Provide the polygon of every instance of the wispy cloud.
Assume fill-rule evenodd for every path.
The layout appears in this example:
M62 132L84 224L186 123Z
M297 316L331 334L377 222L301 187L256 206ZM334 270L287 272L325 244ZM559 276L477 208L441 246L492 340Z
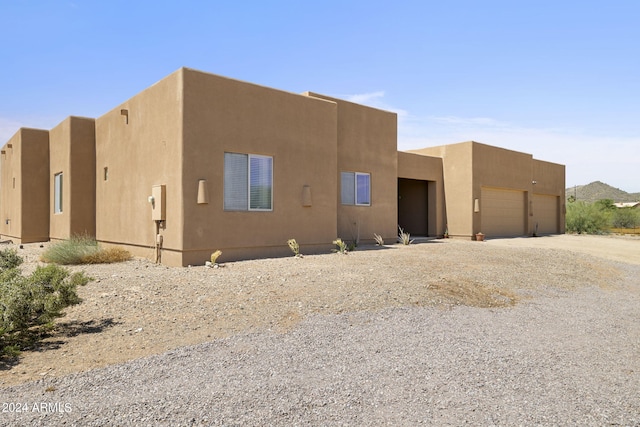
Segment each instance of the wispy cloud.
M371 103L377 103L384 97L385 93L384 91L377 91L375 92L359 94L345 95L344 94L344 98L348 101L365 105L369 105Z
M566 165L566 185L586 184L597 179L631 192L640 191L640 183L634 175L640 162L640 153L636 147L640 146L640 138L617 138L590 135L576 129L529 127L485 117L471 118L449 116L416 118L403 124L399 123L398 136L398 146L400 150L412 149L436 145L441 145L471 140L531 154L536 158Z
M369 92L371 93L355 94L337 95L334 97L356 103L396 113L400 119L408 116L408 111L390 105L384 101L385 94L384 91Z
M462 126L483 126L503 128L508 126L508 124L491 118L483 117L464 118L460 117L450 116L430 116L426 119L438 123Z

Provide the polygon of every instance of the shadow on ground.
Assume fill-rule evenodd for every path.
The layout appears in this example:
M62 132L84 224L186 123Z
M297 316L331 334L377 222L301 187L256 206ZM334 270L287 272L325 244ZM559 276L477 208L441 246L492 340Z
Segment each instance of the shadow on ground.
M29 331L28 333L15 336L0 341L3 350L0 356L0 371L9 370L20 364L20 354L26 352L43 352L50 350L58 349L66 343L66 338L72 337L83 334L92 334L99 333L118 324L111 318L106 319L94 320L82 322L78 321L73 321L58 323L51 329L38 329Z

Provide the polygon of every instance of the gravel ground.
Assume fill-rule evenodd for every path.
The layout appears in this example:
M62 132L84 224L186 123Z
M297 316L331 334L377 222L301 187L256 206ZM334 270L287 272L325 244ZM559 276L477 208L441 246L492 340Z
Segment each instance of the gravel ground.
M574 249L575 236L558 236L544 241L552 247L531 247L537 239L514 239L479 242L440 241L383 250L359 251L349 254L230 263L224 268L167 269L136 260L119 266L98 266L88 270L97 280L83 289L85 302L69 311L75 322L84 322L84 314L103 320L122 313L112 327L55 337L58 347L26 354L20 363L0 373L4 386L1 390L0 425L150 425L610 425L640 426L640 265L633 257L610 259ZM610 245L640 254L640 239L583 238L579 247L600 247L605 256ZM132 349L131 362L112 364L109 354L119 354L123 342ZM33 382L29 369L42 370L42 362L54 366ZM90 354L83 363L79 347ZM113 350L102 348L103 339Z

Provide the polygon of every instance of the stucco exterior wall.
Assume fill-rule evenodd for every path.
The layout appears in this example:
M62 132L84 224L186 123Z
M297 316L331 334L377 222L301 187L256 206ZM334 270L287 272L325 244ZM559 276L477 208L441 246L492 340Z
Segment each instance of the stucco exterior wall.
M467 239L471 237L473 228L473 151L471 142L462 143L412 150L408 152L443 158L444 199L446 212L445 225L451 238L463 238Z
M50 159L50 169L49 186L50 206L54 207L54 174L63 173L63 200L62 212L55 214L54 209L50 209L50 239L67 239L75 235L82 235L95 236L95 210L96 206L95 187L95 120L89 118L69 117L50 131L49 145Z
M336 197L337 207L337 235L344 240L354 241L358 239L362 242L374 242L374 232L387 239L394 239L397 233L397 114L314 93L307 92L306 95L336 102L338 106L338 164L335 172L337 185ZM371 202L370 206L343 205L341 202L340 177L341 172L361 172L370 174Z
M1 237L11 239L16 243L26 243L47 241L49 234L49 197L48 193L49 157L48 145L49 141L49 132L45 130L22 128L3 146L0 156L1 181L2 213L0 232Z
M184 194L184 264L202 264L217 249L223 250L219 261L290 254L286 241L294 237L300 245L302 252L327 251L336 235L337 141L337 120L336 103L281 91L185 68L184 72L184 150L182 190ZM225 152L271 156L273 161L272 211L224 211L224 156ZM209 199L207 204L197 204L199 180L205 180ZM303 206L303 186L309 186L311 195L311 206Z
M446 226L446 208L444 196L443 163L443 158L404 152L397 152L398 178L429 181L428 198L429 236L443 236Z
M537 193L558 195L564 198L565 188L565 166L560 164L533 159L533 168L532 179L536 182L535 187L536 194Z
M160 231L163 236L163 262L172 265L181 265L182 259L180 252L183 248L182 169L182 107L183 103L182 88L182 70L178 70L107 113L96 120L96 239L101 242L124 245L135 255L154 259L156 236L156 226L152 218L152 206L148 200L154 185L166 185L166 219Z
M532 164L533 158L531 154L524 153L488 145L474 142L464 144L470 145L473 153L474 190L473 196L480 196L477 187L484 186L523 190L527 191L531 189L532 181L531 183Z
M2 148L0 152L0 192L1 197L0 202L0 236L4 239L8 238L17 239L21 236L21 214L22 194L18 185L21 174L21 130L15 133Z
M483 230L482 218L483 214L482 188L487 187L524 192L524 199L525 209L524 214L525 228L529 231L528 207L531 203L532 197L532 179L533 157L529 154L492 146L475 142L470 142L473 152L473 180L472 209L473 215L472 228L466 231L470 236ZM476 212L473 207L478 198L480 210Z

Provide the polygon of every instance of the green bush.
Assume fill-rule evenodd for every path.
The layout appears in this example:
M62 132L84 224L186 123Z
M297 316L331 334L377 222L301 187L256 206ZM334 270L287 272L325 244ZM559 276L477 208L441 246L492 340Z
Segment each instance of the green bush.
M613 212L611 224L613 228L635 228L640 226L640 212L638 209L630 208L620 208Z
M75 273L71 274L65 269L56 265L38 266L35 271L28 276L23 276L18 266L22 263L22 259L12 250L0 251L0 355L15 355L17 351L33 342L42 332L50 327L54 319L63 316L62 309L82 302L76 292L77 287L87 284L90 279L82 273Z
M600 234L606 231L609 225L609 218L610 212L604 204L590 204L583 201L578 201L567 204L566 221L566 231L571 233L584 234Z
M601 199L597 201L596 200L595 204L597 208L603 211L614 211L617 209L612 199Z
M90 236L82 235L73 236L68 240L61 241L50 245L42 255L41 260L48 263L53 263L63 265L89 264L122 262L131 259L131 254L126 250L119 248L104 249L100 247L96 240Z

